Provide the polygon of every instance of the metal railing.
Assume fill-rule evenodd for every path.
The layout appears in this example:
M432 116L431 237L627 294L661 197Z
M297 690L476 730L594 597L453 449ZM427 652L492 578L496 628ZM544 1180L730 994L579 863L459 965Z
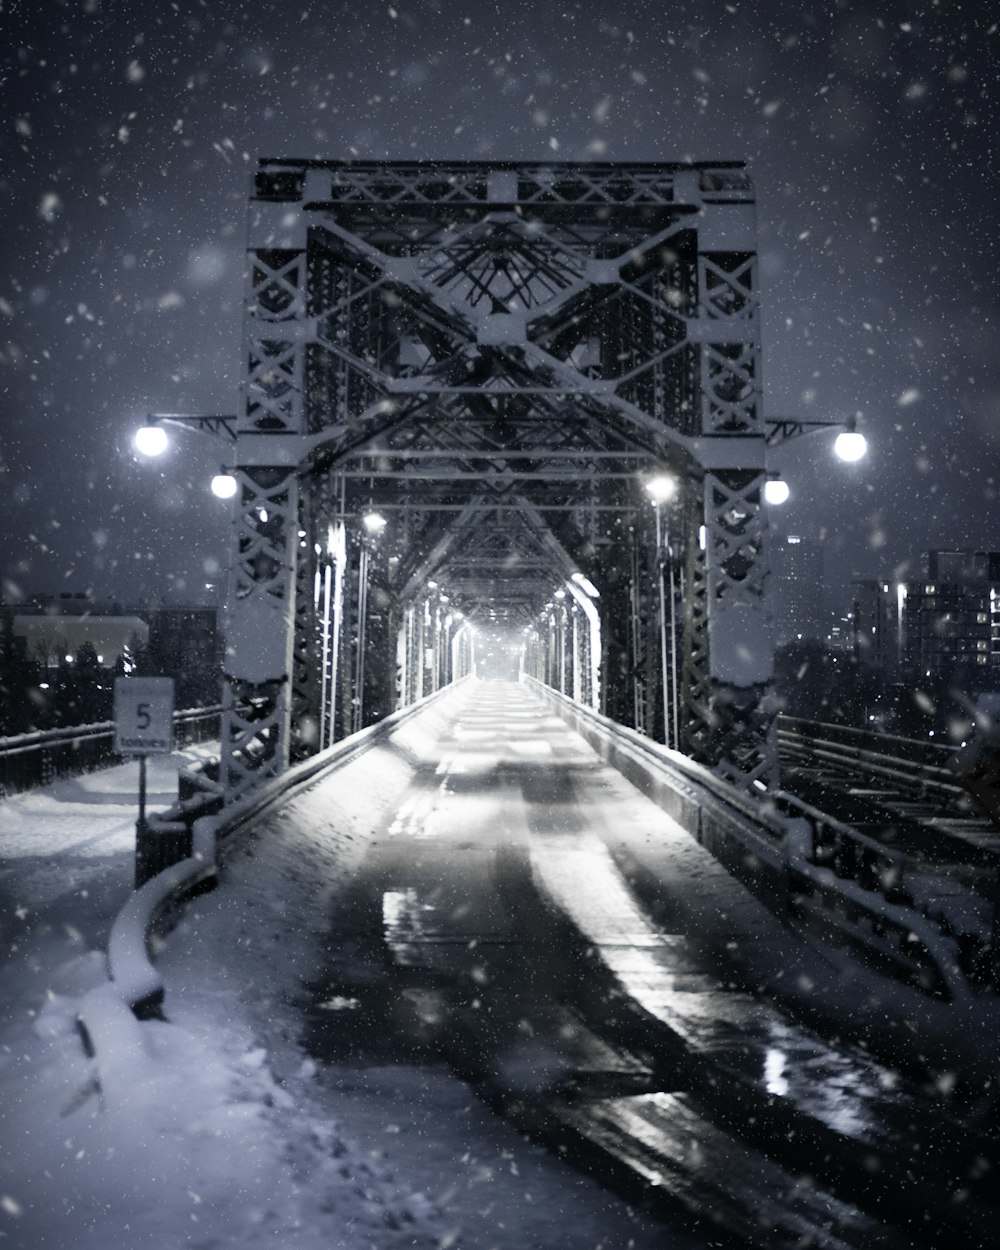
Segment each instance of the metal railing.
M0 738L0 797L22 792L60 777L78 775L120 762L122 757L114 751L115 722L105 722L53 729ZM174 712L175 739L178 746L219 738L222 704Z
M951 808L965 808L971 803L968 791L957 782L955 772L950 764L956 753L952 747L844 726L781 715L778 722L778 745L782 758L794 763L845 770L874 779L882 785L897 788L900 792L919 800L933 799Z
M794 919L822 935L858 948L885 970L933 995L964 1001L976 990L1000 988L1000 969L995 952L1000 923L994 903L991 930L983 935L958 935L940 916L919 909L907 888L904 857L784 790L754 796L736 789L694 761L596 713L527 675L525 681L605 759L647 794L773 910ZM966 939L975 936L987 956L984 962Z
M165 921L191 894L214 887L219 864L227 845L255 822L326 775L340 768L387 738L405 722L422 713L470 679L465 676L262 783L261 787L226 807L217 778L217 760L179 773L179 799L171 809L150 817L150 844L145 875L113 924L107 955L111 981L86 996L81 1014L86 1046L100 1051L100 1038L114 1031L114 1023L135 1015L144 1018L161 1014L164 984L152 961L154 953L148 940L156 924Z

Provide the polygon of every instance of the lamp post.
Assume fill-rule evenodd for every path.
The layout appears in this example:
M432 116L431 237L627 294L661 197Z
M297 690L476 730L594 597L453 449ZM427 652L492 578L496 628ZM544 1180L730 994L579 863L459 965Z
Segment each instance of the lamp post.
M170 444L165 426L170 425L208 433L217 437L227 437L231 441L235 442L235 415L222 415L149 414L145 425L138 428L133 435L133 446L140 455L147 458L156 458L165 453ZM224 469L212 477L210 487L212 494L222 500L232 499L238 492L238 481L231 473Z
M357 601L357 625L355 663L356 681L356 696L352 710L352 731L356 732L363 727L368 623L368 607L371 553L379 537L386 527L386 519L371 507L360 518L363 531L359 555Z
M647 481L645 485L654 505L656 532L656 553L659 611L660 661L665 745L679 750L679 695L677 675L677 644L675 623L676 587L673 555L661 508L676 496L677 481L671 474L658 474ZM667 610L667 581L669 585L669 638Z

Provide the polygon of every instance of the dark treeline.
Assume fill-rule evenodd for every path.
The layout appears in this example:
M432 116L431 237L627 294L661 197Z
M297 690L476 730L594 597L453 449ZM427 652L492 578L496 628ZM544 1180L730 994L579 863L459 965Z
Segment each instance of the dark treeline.
M136 634L111 666L100 663L95 646L86 640L70 659L60 654L57 664L42 648L36 655L14 636L6 620L0 634L0 736L10 736L39 730L107 721L113 718L113 692L115 677L126 675L174 677L176 684L175 706L179 709L213 704L219 702L221 675L218 666L207 662L187 666L178 672L167 656L159 653L156 643L147 644Z

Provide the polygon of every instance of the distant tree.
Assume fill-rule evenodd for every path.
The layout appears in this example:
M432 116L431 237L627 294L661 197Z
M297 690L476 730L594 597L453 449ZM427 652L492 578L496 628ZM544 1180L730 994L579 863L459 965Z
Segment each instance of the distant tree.
M152 652L147 641L135 630L130 636L126 646L132 666L131 675L140 676L152 676L163 675L158 659Z
M76 652L75 665L77 712L81 723L92 723L110 719L112 711L111 671L101 664L95 646L87 639Z
M13 635L13 611L7 607L0 609L0 734L7 735L17 734L44 727L45 715L45 699L40 687L44 670L28 653L24 642Z
M56 668L65 657L67 644L63 638L49 639L41 638L35 642L33 649L34 656L44 671Z

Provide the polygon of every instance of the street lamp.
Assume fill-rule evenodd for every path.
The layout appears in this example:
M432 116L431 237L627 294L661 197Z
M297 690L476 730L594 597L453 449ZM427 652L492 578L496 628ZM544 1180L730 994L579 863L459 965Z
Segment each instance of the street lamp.
M579 571L575 571L572 575L571 579L589 598L594 599L600 598L600 593L593 583L586 575Z
M676 577L672 550L663 512L664 506L675 498L677 491L677 479L670 473L659 473L645 481L644 486L654 505L656 530L657 574L659 609L661 686L662 690L664 739L666 745L679 749L678 731L679 715L678 663L675 621L676 603ZM668 596L669 600L669 632L668 627Z
M133 438L133 443L136 449L141 455L149 457L156 457L164 453L168 445L167 432L158 425L145 425L136 431Z
M860 460L867 454L867 441L863 435L855 430L848 430L839 434L835 440L834 449L835 453L839 459L847 463L854 463Z
M367 532L372 535L380 533L385 527L387 523L386 519L382 515L375 511L369 511L362 516L362 523Z
M787 482L779 478L766 480L764 487L764 498L766 503L773 505L781 505L789 499L790 491Z
M645 489L656 505L668 502L675 496L677 489L677 479L671 475L666 473L659 473L645 482Z
M238 481L232 474L221 473L214 476L211 481L211 492L220 499L232 499L238 491Z
M207 433L235 442L237 417L227 414L196 415L169 413L149 413L147 423L136 430L133 436L133 444L137 452L144 457L153 458L162 455L170 445L165 425L169 425ZM210 490L218 498L229 499L234 497L238 489L236 479L230 474L222 472L213 477Z

